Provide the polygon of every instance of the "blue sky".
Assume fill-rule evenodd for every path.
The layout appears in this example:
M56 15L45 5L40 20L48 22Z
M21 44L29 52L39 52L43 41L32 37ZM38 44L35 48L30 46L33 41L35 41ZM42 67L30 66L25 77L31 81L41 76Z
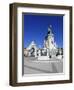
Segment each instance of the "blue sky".
M38 15L30 13L28 14L24 14L24 48L28 47L31 42L31 41L35 41L35 42L39 48L39 46L43 47L43 42L48 30L49 25L52 25L52 32L53 32L56 43L58 46L58 47L62 48L63 46L63 16L55 15L57 16L49 15L40 15L36 14Z

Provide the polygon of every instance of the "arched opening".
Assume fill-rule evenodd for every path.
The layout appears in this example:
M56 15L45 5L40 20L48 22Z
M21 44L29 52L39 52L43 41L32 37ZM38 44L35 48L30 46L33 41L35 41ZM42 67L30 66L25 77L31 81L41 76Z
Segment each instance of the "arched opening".
M34 55L35 51L35 48L33 46L30 51L31 52L31 56L34 57L35 57L35 53Z

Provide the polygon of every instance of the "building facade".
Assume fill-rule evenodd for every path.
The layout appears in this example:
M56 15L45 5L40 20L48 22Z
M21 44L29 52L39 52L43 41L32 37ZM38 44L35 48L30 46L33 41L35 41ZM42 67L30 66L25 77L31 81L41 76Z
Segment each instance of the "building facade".
M24 56L31 57L38 57L38 59L43 59L41 58L45 59L43 58L47 59L51 58L56 57L59 55L61 55L61 58L63 54L61 54L62 52L61 48L60 50L60 54L59 51L58 47L54 39L54 33L53 35L51 27L48 27L48 31L46 36L45 37L44 41L43 48L38 48L35 42L33 40L31 43L25 50L24 48Z

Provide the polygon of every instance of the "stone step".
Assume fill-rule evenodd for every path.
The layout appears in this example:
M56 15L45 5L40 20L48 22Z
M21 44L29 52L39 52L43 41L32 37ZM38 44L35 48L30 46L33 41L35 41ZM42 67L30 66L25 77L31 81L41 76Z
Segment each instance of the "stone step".
M50 60L49 57L50 56L40 56L39 55L38 60Z

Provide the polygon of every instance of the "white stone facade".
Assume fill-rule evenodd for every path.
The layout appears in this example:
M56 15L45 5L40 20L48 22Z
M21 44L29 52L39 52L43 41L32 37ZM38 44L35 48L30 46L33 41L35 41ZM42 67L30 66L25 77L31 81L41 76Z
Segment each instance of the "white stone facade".
M58 49L56 42L54 41L54 34L52 32L51 28L48 28L48 31L44 41L44 47L43 48L38 48L35 42L33 41L31 43L26 49L24 49L25 51L24 51L24 54L25 56L29 56L29 57L38 57L39 60L41 60L42 59L43 60L47 59L48 60L49 58L57 57L60 58L61 57L62 58L62 56L63 55L62 52L63 50L62 49ZM59 54L60 56L58 56ZM43 58L43 59L42 58Z

